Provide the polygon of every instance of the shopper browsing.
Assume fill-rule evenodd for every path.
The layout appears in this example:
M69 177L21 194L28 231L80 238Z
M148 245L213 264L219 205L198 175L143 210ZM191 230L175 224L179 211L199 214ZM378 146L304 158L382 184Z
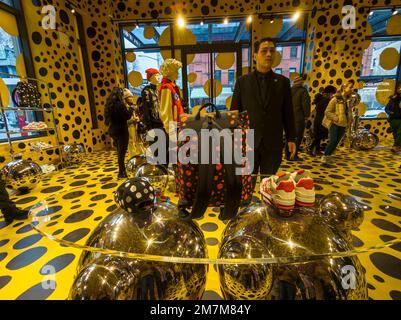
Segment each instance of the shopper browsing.
M134 112L132 116L128 121L128 129L129 135L128 152L130 158L137 155L144 153L144 150L142 142L138 135L137 131L137 127L140 120L137 114ZM133 95L129 89L124 89L124 102L127 109L131 108L135 110L136 106L135 105L135 99Z
M329 142L321 159L322 162L324 163L328 161L340 142L346 131L348 120L349 111L350 105L349 107L348 99L353 92L354 85L355 81L351 80L344 85L339 93L335 95L329 103L325 112L325 116L323 120L323 125L329 129Z
M304 86L305 76L300 75L295 77L293 81L293 85L291 89L292 100L294 111L295 124L296 142L296 153L293 160L298 161L303 160L297 156L304 136L305 126L306 128L306 122L310 116L311 106L311 100L308 91ZM286 156L287 160L291 160L290 158L290 154L287 147L286 152Z
M321 93L316 94L314 101L315 107L315 116L312 129L313 140L308 150L308 154L314 156L321 152L320 147L322 140L327 139L328 135L328 130L322 124L322 123L328 104L335 94L337 90L334 86L329 85L324 88L322 95Z
M132 118L133 112L133 108L127 107L124 101L124 90L120 88L114 88L111 93L107 99L105 107L105 122L109 127L108 131L110 135L113 139L117 146L118 158L118 163L119 169L118 178L126 178L127 176L125 166L125 156L127 152L129 139L129 134L127 121Z
M0 209L3 214L3 215L7 225L13 222L13 220L22 220L27 219L28 215L28 211L26 210L22 210L16 207L14 203L10 200L8 193L6 189L4 179L3 181L0 176Z
M391 97L385 109L388 116L388 118L393 135L394 139L394 145L391 151L397 153L401 151L401 85L399 85L397 89L396 94Z

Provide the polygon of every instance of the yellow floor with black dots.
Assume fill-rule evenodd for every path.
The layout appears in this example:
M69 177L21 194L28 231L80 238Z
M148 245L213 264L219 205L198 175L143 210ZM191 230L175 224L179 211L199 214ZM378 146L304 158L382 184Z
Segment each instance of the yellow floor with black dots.
M101 219L105 218L115 207L112 193L122 181L116 178L117 169L115 152L105 151L87 155L85 160L78 168L62 170L47 177L30 194L12 197L21 208L29 208L46 198L53 214L47 228L55 237L73 242L84 243ZM66 299L74 279L81 250L63 246L42 236L32 228L29 220L17 222L5 227L4 219L0 216L0 299ZM365 223L373 223L380 232L373 234L354 233L354 240L358 244L386 241L401 237L401 182L400 157L390 153L390 143L385 143L368 152L359 152L342 149L337 151L333 163L321 165L319 157L311 157L301 154L305 161L288 163L284 161L281 169L287 171L303 168L311 171L313 177L346 183L363 188L364 192L358 193L372 209L365 215ZM358 256L366 271L370 299L401 299L401 244ZM217 209L209 208L203 219L196 221L204 232L208 247L209 257L216 257L221 234L225 226L217 217ZM217 271L210 266L204 299L213 300L221 299ZM393 194L392 198L385 207L380 200L376 204L374 194ZM49 277L43 267L47 265L54 265L56 273ZM42 282L55 284L46 288ZM173 203L178 199L170 194ZM82 210L83 205L91 210Z

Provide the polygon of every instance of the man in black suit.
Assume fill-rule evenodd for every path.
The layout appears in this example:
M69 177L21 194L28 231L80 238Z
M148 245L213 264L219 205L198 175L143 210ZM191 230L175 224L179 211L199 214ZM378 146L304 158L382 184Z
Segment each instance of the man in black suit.
M254 60L256 60L256 71L240 77L236 82L231 105L231 110L247 111L250 121L250 126L254 131L255 139L254 170L254 174L271 175L276 173L281 164L284 145L283 140L283 131L284 129L291 157L295 156L296 148L295 141L296 139L294 113L292 104L291 89L289 79L272 71L272 65L274 56L276 49L274 40L270 38L265 38L254 43Z

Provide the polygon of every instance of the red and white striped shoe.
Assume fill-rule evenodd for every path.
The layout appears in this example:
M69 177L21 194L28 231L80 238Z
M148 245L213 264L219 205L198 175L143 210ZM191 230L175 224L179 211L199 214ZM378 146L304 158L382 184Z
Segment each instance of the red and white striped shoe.
M292 178L291 173L287 172L282 172L275 175L271 176L262 180L261 182L260 189L261 194L264 201L273 204L280 209L289 210L294 209L296 197L295 192L295 183Z
M309 171L299 170L291 174L292 179L295 183L295 188L296 202L297 206L310 207L314 206L315 202L315 193L314 180L310 176Z

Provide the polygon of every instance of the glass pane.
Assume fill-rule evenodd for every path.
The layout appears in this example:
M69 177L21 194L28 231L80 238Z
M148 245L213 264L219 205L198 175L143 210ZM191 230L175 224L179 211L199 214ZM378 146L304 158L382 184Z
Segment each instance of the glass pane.
M281 63L273 70L277 73L279 73L287 77L290 77L291 73L296 72L300 73L301 69L302 49L302 44L298 44L300 45L277 46L277 50L281 55Z
M145 71L149 68L155 68L159 70L160 66L163 62L163 59L160 53L160 49L151 49L153 50L139 51L135 51L136 59L132 62L126 62L128 75L133 71L139 72L142 76L143 80L141 86L133 87L129 82L129 88L133 93L135 95L140 96L142 89L146 86L148 82L146 78L146 73Z
M364 51L362 63L362 72L361 77L372 76L395 76L397 72L397 66L391 70L386 70L380 67L380 56L383 51L388 48L395 48L399 53L401 46L401 40L397 41L376 41L371 43L368 49Z
M158 46L159 39L162 32L166 29L168 25L161 25L160 27L156 25L148 25L144 24L137 27L135 25L131 26L127 26L123 28L123 32L124 44L126 49L140 48L146 46ZM150 39L146 38L153 34L153 37Z
M1 2L13 7L14 5L13 0L0 0L0 2Z
M205 23L202 25L199 23L194 23L196 24L191 24L187 25L187 29L188 29L196 36L198 44L199 43L207 43L209 40L209 24Z
M234 86L235 84L234 80L234 76L237 70L237 58L235 52L231 52L227 53L224 53L226 59L222 59L225 65L221 65L217 58L220 53L213 53L214 63L214 71L217 88L213 90L219 90L215 93L218 95L214 98L214 102L219 110L228 110L226 105L227 99L233 95ZM219 87L221 84L221 92ZM229 66L231 63L232 62L232 66ZM225 62L229 61L229 63Z
M191 64L187 66L188 82L188 109L189 113L195 106L202 105L210 101L209 97L204 90L204 85L211 77L210 70L210 66L211 62L209 53L202 53L200 54L196 54L194 59ZM196 80L190 83L191 79L196 74Z
M303 25L298 25L303 23L302 22L298 22L293 20L291 16L284 16L283 19L283 26L281 32L275 37L279 42L295 40L305 39L306 32L303 29Z
M362 117L367 118L375 118L379 113L384 111L385 106L379 103L376 99L376 92L377 88L382 82L382 80L367 80L369 81L365 81L365 83L364 88L358 91L361 97L361 102L365 103L367 106L367 110L364 116Z
M368 21L372 29L372 35L373 37L382 36L386 36L387 34L386 30L389 18L391 18L392 14L392 10L390 9L384 9L380 10L372 10L373 14L369 15L368 17ZM401 12L401 8L398 8L398 12Z
M18 107L13 103L11 95L16 85L21 79L17 76L12 75L17 75L16 64L17 58L21 53L21 49L19 43L19 38L8 34L7 32L0 27L0 77L5 83L8 89L9 99L8 98L9 104L2 107ZM1 112L0 114L0 141L4 141L7 137L5 133L5 120L7 121L8 129L11 131L19 132L26 125L30 122L36 121L36 116L35 112L29 111L22 111L10 110L5 112L6 120ZM11 135L12 139L16 139L27 136L36 135L36 133L29 132L21 133ZM11 5L12 1L7 1L6 3ZM16 19L12 22L16 24Z

